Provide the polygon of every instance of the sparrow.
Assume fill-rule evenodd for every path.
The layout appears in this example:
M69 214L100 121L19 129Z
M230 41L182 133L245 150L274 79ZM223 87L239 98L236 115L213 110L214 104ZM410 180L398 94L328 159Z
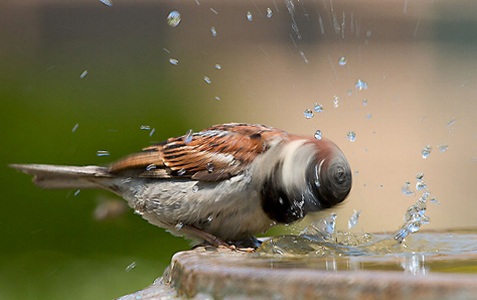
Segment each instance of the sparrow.
M35 176L33 180L38 187L49 189L106 189L124 198L132 209L149 222L167 230L177 236L183 236L195 243L207 242L217 245L253 239L256 234L263 233L277 224L289 224L301 219L309 213L332 207L345 200L351 190L352 178L350 166L341 150L332 141L294 135L282 130L261 125L230 123L213 126L202 131L171 138L161 143L145 148L140 152L121 159L108 166L76 166L33 164L11 164L13 168Z

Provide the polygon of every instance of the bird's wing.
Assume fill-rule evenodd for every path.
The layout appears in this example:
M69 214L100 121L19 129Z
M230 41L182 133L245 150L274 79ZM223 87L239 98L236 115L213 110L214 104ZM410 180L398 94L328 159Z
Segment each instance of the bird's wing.
M139 170L138 176L154 178L190 178L205 181L215 181L227 179L241 172L256 157L287 136L286 132L276 129L260 125L236 124L227 124L217 125L203 131L169 139L165 142L145 148L140 153L134 154L115 163L110 167L110 172L120 172L130 170Z

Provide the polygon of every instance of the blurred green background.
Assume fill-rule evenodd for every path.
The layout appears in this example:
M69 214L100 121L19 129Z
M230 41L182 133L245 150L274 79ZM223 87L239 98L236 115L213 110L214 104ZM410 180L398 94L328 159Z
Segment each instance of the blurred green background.
M415 184L414 175L422 171L432 193L442 204L429 209L432 229L476 227L475 187L477 152L477 73L477 5L463 1L448 3L444 1L269 1L240 2L230 1L114 1L111 7L97 1L25 0L0 2L0 59L1 147L0 158L2 190L0 200L0 299L110 299L144 288L160 276L175 252L191 248L187 242L149 224L129 210L112 219L96 220L93 215L98 205L114 199L115 195L102 191L53 191L37 189L28 176L7 167L10 163L98 164L102 165L172 136L182 135L189 129L200 130L215 124L230 122L260 123L311 136L318 129L340 146L349 159L355 174L353 190L347 202L337 209L342 230L353 209L363 210L358 230L388 232L400 227L405 210L418 198L402 195L401 188L407 180ZM307 121L302 113L318 102L323 104L325 110ZM177 27L170 27L165 20L171 10L178 10L183 18ZM422 160L420 152L427 143L435 149L428 159ZM359 91L354 87L357 79L364 79L370 88ZM345 136L350 129L356 132L356 141L352 143ZM341 97L339 108L332 108L334 95ZM450 149L440 154L437 145L448 144ZM98 150L109 150L110 156L96 156ZM340 66L337 62L342 55L346 57L346 66ZM289 227L267 233L290 232ZM171 64L169 59L177 59L178 65ZM247 19L247 12L252 13L252 22ZM267 18L267 7L274 14ZM218 36L210 34L213 26Z

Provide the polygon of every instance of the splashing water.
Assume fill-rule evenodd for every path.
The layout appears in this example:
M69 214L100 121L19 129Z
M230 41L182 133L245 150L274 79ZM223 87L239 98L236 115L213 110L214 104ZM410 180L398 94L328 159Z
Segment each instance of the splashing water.
M311 109L307 109L304 111L304 115L306 119L311 119L314 115L313 116L313 111Z
M403 224L400 229L393 234L388 236L376 235L368 233L356 234L349 232L335 230L336 222L336 213L332 213L324 219L313 222L306 227L302 232L295 236L291 235L285 236L274 237L264 242L257 251L258 255L273 256L277 255L284 256L305 255L317 257L358 256L380 255L406 253L410 252L415 253L416 249L422 249L420 245L413 246L407 242L407 237L419 231L422 225L427 224L431 221L426 214L427 207L426 203L430 195L430 191L426 188L421 196L416 203L407 209L403 219ZM348 227L351 228L355 226L358 220L360 212L355 210L348 223ZM434 197L429 200L437 204L437 200Z
M211 84L212 83L211 79L207 76L204 76L203 80L204 78L204 80L207 84Z
M355 85L357 90L360 91L364 89L365 91L368 87L368 84L361 79L359 79L357 80Z
M190 143L193 139L193 132L190 128L190 130L188 130L186 134L185 134L183 138L183 142L186 144Z
M346 58L345 56L341 56L338 61L339 65L342 66L346 65Z
M253 21L253 16L251 12L249 11L247 11L246 16L248 21Z
M215 67L217 70L221 70L222 68L220 64L215 64Z
M170 58L169 61L172 65L178 65L179 61L178 60L174 58Z
M318 113L323 111L323 108L322 104L319 103L315 103L314 107L314 111Z
M210 29L212 36L216 37L214 36L217 36L217 33L215 27L211 27L211 31Z
M106 156L110 155L109 151L103 150L98 150L96 155L99 156Z
M354 210L353 214L352 215L348 221L348 229L353 229L357 224L359 220L359 215L360 217L361 210Z
M179 12L174 10L170 12L167 18L167 22L169 26L173 27L177 27L181 21L181 16Z
M440 150L441 154L442 153L446 151L447 149L448 151L449 146L446 144L441 144L436 147Z
M347 134L347 138L348 138L350 142L354 142L356 139L356 135L354 131L349 131Z
M321 130L316 130L314 134L314 138L318 140L321 140L322 138L322 134Z
M100 2L108 6L112 6L113 5L112 0L100 0Z
M339 97L335 95L332 100L333 100L333 104L334 108L338 108L340 105L340 99L341 101L340 97Z
M271 18L273 16L273 12L271 8L267 8L267 18Z
M427 159L431 153L432 151L432 147L430 145L426 145L421 152L422 156L423 159Z
M404 195L411 196L415 195L415 193L412 189L411 191L410 184L410 182L406 182L404 186L403 186L401 190Z

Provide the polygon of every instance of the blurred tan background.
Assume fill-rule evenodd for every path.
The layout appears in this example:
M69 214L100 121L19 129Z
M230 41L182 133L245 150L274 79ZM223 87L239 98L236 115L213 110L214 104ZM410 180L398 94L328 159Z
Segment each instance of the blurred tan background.
M432 197L436 197L441 204L428 203L428 214L432 222L423 229L475 228L477 157L477 3L466 1L280 1L129 1L113 0L111 7L98 1L31 1L1 1L0 6L0 93L2 109L2 195L0 202L2 240L0 278L5 283L0 289L1 299L114 298L144 287L158 277L175 252L189 247L187 243L151 226L130 211L113 220L97 222L91 215L98 204L111 197L109 193L93 191L48 191L35 188L28 177L5 167L10 163L104 164L171 136L184 134L188 129L200 130L215 124L230 122L259 123L310 136L318 129L341 148L350 161L354 176L354 185L348 200L338 209L338 229L345 230L353 210L362 210L356 231L391 232L400 228L406 208L416 202L422 191L416 191L415 173L422 172ZM172 9L181 13L181 22L174 28L165 21ZM323 104L323 111L306 120L304 110L313 108L315 103ZM407 196L400 190L408 180L416 195ZM429 144L433 150L427 159L421 158L421 150ZM367 89L357 90L356 85L358 78L367 83ZM350 142L346 136L349 131L355 131L356 141ZM97 150L109 150L110 156L97 157ZM290 229L282 228L269 234L287 233ZM333 96L340 97L338 108L334 108ZM346 65L338 64L341 56L346 57ZM442 153L438 146L446 144L449 148ZM140 130L144 124L155 130ZM135 267L125 271L134 262Z

